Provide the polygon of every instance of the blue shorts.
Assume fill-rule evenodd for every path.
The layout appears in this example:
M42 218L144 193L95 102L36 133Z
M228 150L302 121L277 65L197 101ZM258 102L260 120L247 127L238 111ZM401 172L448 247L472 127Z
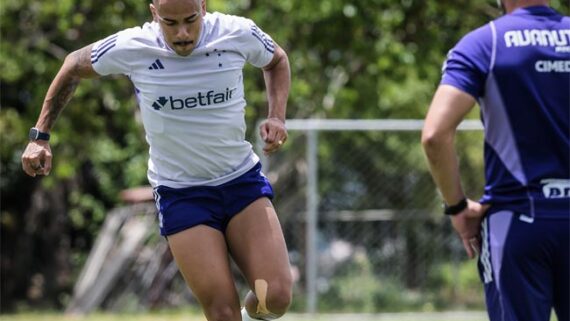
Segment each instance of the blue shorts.
M177 189L164 186L157 186L154 191L155 199L158 210L160 232L164 237L198 225L206 225L224 232L231 218L257 199L264 197L273 198L273 190L268 180L261 172L261 165L259 162L250 170L238 178L218 186L199 186Z
M482 246L479 262L479 272L484 285L488 313L491 321L548 321L553 307L560 321L569 321L569 235L570 221L566 219L532 219L526 216L508 211L500 211L490 215L482 222Z

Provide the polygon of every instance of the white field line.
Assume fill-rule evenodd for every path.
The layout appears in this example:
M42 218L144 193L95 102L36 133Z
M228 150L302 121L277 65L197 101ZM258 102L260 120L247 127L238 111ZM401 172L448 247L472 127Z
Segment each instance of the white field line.
M307 314L287 314L278 320L282 321L487 321L488 319L486 312L443 312L439 313L431 312L426 312L424 313L393 313L371 314L317 314L313 315Z

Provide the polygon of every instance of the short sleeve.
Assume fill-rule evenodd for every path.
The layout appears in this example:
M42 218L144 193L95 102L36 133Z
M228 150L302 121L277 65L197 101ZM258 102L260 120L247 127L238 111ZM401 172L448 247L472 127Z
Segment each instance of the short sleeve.
M122 31L98 41L93 45L91 53L91 62L94 70L99 74L103 76L113 74L123 74L128 75L130 72L129 61L126 56L128 55L125 49L126 35L125 31Z
M484 94L485 83L489 72L492 50L492 34L490 29L487 25L466 35L458 43L448 54L442 69L442 79L440 84L450 85L459 89L473 96L476 100Z
M247 61L253 65L260 68L269 64L274 56L275 49L275 45L271 37L261 30L252 20L244 18L243 28L239 38L240 50L245 56Z

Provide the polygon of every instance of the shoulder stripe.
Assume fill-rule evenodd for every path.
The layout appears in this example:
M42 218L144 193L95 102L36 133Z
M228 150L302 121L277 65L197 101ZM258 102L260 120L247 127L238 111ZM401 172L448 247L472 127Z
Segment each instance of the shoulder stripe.
M257 26L253 25L251 28L252 35L258 39L264 46L269 52L274 53L275 47L274 43L270 38L266 36L266 34L261 31Z
M268 52L274 53L274 47L270 46L269 46L257 35L253 33L252 34L252 35L262 42L262 43L267 51L270 51Z
M103 40L101 46L105 45L116 40L118 36L119 35L115 34L113 35L108 37Z
M93 52L96 54L102 50L104 50L104 48L110 44L115 43L118 36L118 35L115 34L102 40L97 47L98 48L93 48Z
M253 27L255 28L252 28L252 34L256 36L261 41L266 45L272 48L274 48L274 46L273 42L269 37L268 39L267 35L257 28Z
M91 60L92 64L96 63L102 56L116 45L116 43L114 43L111 45L106 49L100 53L95 57L90 57L92 58Z
M100 45L96 50L92 51L91 57L93 58L97 57L97 56L108 48L115 45L116 43L116 41L114 41L109 43Z
M116 45L117 37L119 37L115 34L103 40L97 47L92 49L91 58L92 63L94 63L98 61L103 55Z
M490 22L490 26L492 33L492 51L491 56L489 69L489 73L491 73L494 67L496 58L497 44L497 33L495 25L493 21Z

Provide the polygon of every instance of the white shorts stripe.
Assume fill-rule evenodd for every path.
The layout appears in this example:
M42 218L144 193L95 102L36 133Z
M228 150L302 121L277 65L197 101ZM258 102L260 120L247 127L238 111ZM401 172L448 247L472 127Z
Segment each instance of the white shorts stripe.
M482 239L482 248L480 256L480 262L483 268L483 278L485 285L493 281L493 274L491 262L490 244L489 240L488 221L487 217L483 220L482 225L481 237Z

